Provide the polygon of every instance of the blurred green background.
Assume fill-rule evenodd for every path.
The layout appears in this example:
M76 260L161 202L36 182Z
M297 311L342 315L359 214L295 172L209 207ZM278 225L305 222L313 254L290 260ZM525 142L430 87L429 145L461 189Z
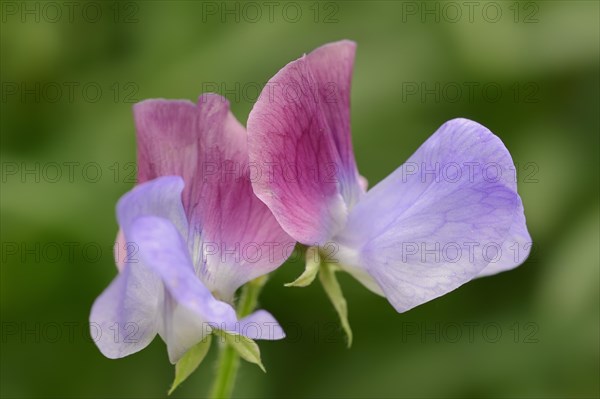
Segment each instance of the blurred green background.
M104 359L89 337L86 325L91 303L116 274L111 249L117 227L114 215L115 201L131 187L135 147L131 102L154 97L194 99L207 88L229 97L235 115L244 123L261 86L286 63L327 42L347 38L358 42L352 93L353 139L359 170L374 185L401 164L442 122L460 115L481 122L502 138L518 166L519 187L535 249L528 261L517 270L472 282L450 294L402 314L344 274L341 278L356 339L348 351L334 312L318 283L306 289L283 288L304 269L300 262L289 262L274 273L261 297L261 305L272 312L289 331L286 341L260 343L267 375L248 363L242 365L235 395L242 397L593 397L599 396L599 54L599 3L595 1L495 2L410 2L374 1L269 3L166 1L128 2L1 2L2 6L1 45L1 188L1 397L122 398L164 398L174 375L163 343L157 338L148 349L121 360ZM204 365L172 396L203 397L214 374L214 347Z

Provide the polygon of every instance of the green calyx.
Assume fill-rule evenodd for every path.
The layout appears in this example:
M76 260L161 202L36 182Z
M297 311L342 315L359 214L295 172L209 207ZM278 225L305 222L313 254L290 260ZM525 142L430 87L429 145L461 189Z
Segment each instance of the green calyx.
M334 307L339 317L343 329L348 339L347 344L351 348L353 336L351 328L348 320L348 307L335 273L341 269L336 264L328 262L327 257L323 256L318 247L313 246L307 249L305 255L305 270L297 279L290 283L285 284L286 287L305 287L311 284L319 274L319 279L327 295Z

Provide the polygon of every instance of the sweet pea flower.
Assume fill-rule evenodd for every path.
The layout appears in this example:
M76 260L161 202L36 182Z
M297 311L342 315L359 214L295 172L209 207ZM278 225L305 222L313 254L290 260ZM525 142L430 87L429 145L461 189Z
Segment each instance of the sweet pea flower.
M267 207L253 194L249 174L240 171L241 165L246 165L248 156L246 131L230 112L228 103L220 96L207 94L201 96L197 105L189 101L147 100L134 106L138 148L138 180L140 184L120 199L117 206L117 217L120 229L118 242L127 247L126 257L118 257L119 274L93 304L90 317L92 333L101 352L109 358L120 358L141 350L149 344L158 333L166 343L170 362L175 363L191 348L216 328L220 330L254 339L280 339L284 337L282 329L268 312L260 310L240 320L231 304L236 289L249 281L272 271L286 260L286 252L282 249L296 244L281 228ZM223 173L235 169L239 173Z
M250 161L261 165L268 173L253 181L254 192L271 210L285 231L301 243L310 247L308 253L318 253L320 265L332 265L349 273L370 290L385 297L398 312L403 312L452 291L472 279L512 269L522 263L529 254L531 240L526 227L523 206L516 187L515 167L508 151L500 139L482 125L466 119L454 119L445 123L401 166L367 192L365 180L358 173L352 149L350 126L350 87L356 45L349 40L324 45L283 67L266 85L248 119ZM296 285L305 286L313 280L318 269L311 260L307 260L307 270ZM339 294L339 285L330 283L331 274L321 279L331 286L328 292L331 298ZM345 300L337 303L338 312L345 313Z

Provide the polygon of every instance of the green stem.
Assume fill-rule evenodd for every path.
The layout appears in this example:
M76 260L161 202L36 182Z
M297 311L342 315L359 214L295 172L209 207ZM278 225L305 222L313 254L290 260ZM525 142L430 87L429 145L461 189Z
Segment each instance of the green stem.
M215 399L230 398L233 391L240 362L240 357L234 348L224 343L221 347L221 352L218 360L217 373L216 377L209 395L209 397ZM243 288L238 302L237 311L238 317L242 318L250 314L255 308L257 304L259 295L268 277L264 276L247 283Z
M218 363L217 375L210 392L209 397L215 399L230 398L234 387L236 377L240 362L239 356L233 347L224 343L221 347L221 351Z
M237 310L237 314L239 318L245 317L252 313L257 305L258 301L258 297L261 291L267 280L267 276L262 276L251 281L243 286L241 294L238 303Z

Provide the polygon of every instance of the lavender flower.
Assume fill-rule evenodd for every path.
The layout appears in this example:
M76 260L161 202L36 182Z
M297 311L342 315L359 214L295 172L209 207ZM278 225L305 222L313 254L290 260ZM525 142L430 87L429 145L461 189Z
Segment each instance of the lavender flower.
M253 195L248 173L223 174L222 169L247 164L247 140L245 130L230 113L228 104L221 96L201 95L198 105L185 101L147 100L134 107L138 144L138 179L141 184L122 197L117 206L117 217L121 231L119 241L128 245L127 257L117 260L120 273L94 303L90 317L92 324L100 328L96 343L103 354L110 358L119 358L141 350L149 344L158 333L166 343L170 361L175 364L190 349L215 329L255 339L280 339L284 337L282 329L268 312L261 310L239 320L231 303L238 287L277 268L287 258L284 249L295 243L281 228L267 207Z
M271 210L285 231L298 241L310 247L308 255L319 254L318 260L307 259L307 271L293 285L308 285L321 269L321 279L345 324L346 305L332 272L339 268L349 273L374 293L385 296L398 312L403 312L447 293L475 278L511 269L522 263L529 254L531 240L526 227L522 202L517 192L514 164L502 141L481 124L465 119L454 119L443 124L404 164L367 192L366 182L358 173L352 149L350 127L350 86L356 45L348 40L325 45L283 67L268 83L249 116L248 125L250 160L269 169L269 173L253 182L254 192Z

